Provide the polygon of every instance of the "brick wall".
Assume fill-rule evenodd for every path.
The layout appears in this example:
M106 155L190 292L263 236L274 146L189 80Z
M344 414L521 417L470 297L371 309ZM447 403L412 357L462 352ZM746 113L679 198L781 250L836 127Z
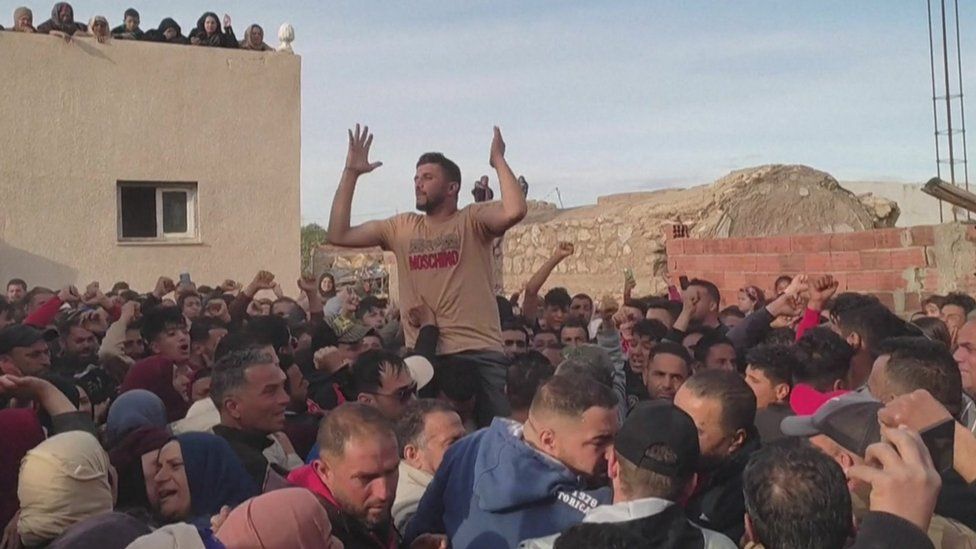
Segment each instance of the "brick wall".
M671 238L666 244L669 271L676 277L682 275L707 279L716 283L722 292L724 306L735 304L739 288L755 284L770 294L775 278L782 274L832 274L840 281L840 291L854 291L874 294L899 314L909 314L920 309L920 300L930 294L959 290L976 291L976 227L959 224L883 229L849 233L705 240L686 238Z

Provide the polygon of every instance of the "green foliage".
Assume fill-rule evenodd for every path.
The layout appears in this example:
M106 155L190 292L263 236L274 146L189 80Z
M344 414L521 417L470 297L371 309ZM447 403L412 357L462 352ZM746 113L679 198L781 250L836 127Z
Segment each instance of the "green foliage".
M310 223L301 227L301 258L302 272L307 273L311 272L311 263L313 250L318 246L324 244L326 240L327 233L326 229L319 225L314 223Z

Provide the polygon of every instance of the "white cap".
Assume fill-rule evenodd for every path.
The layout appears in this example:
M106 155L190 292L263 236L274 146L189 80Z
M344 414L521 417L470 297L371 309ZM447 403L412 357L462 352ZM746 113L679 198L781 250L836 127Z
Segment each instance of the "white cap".
M412 377L417 384L418 390L423 389L432 379L434 375L434 368L430 361L426 358L420 355L413 355L403 359Z

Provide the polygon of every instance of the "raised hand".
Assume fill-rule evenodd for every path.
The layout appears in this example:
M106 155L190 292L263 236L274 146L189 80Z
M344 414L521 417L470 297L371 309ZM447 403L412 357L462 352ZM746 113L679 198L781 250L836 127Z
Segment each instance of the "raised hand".
M141 306L138 301L133 300L125 303L121 307L120 319L125 321L128 323L139 318Z
M490 150L490 166L497 169L497 164L503 162L506 149L506 145L504 141L498 126L494 126L493 131L493 138Z
M231 18L228 14L224 14L222 23L224 28L228 28L232 26L232 22Z
M163 276L158 278L154 289L152 293L156 298L161 299L165 295L172 292L176 289L174 282L171 278Z
M408 322L412 327L417 328L428 325L436 325L436 319L433 311L426 303L412 308L407 312Z
M553 257L554 257L561 261L573 255L575 251L575 248L573 244L569 242L559 242L556 247L553 253Z
M809 305L812 310L821 310L823 306L836 292L839 286L839 282L831 275L825 275L811 281L809 285Z
M59 291L58 296L61 301L65 303L76 303L80 301L81 297L79 294L77 289L73 286L69 285L70 286L66 286Z
M349 146L347 154L345 169L357 175L361 175L372 171L381 166L383 162L369 162L369 153L373 139L373 135L369 133L368 125L361 128L357 123L354 133L350 128L349 133Z

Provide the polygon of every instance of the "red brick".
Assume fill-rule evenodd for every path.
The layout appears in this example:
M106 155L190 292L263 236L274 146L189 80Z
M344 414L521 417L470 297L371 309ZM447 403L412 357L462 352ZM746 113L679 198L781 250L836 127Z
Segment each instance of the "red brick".
M815 253L803 254L803 261L802 272L829 272L831 269L831 261L829 252L820 253Z
M792 252L825 252L829 250L830 246L830 234L817 234L815 235L799 235L791 236L790 244Z
M839 252L830 252L830 272L856 271L862 269L860 253L852 251L843 251Z
M911 243L915 246L933 246L935 243L934 226L916 226L909 229L909 233L911 237Z
M894 269L902 269L922 267L928 266L926 258L925 249L921 247L913 247L891 251L891 267Z
M847 289L852 291L881 292L888 292L905 289L907 284L901 273L892 271L863 271L847 273Z
M668 272L673 273L682 270L682 262L684 258L680 258L675 256L668 256Z
M684 254L689 255L699 255L704 253L704 241L700 239L684 239Z
M749 272L756 272L757 268L757 256L753 254L742 254L740 255L732 255L724 256L723 261L726 272L730 271Z
M938 269L932 268L926 268L922 274L922 287L925 292L934 293L938 293L941 285L941 277Z
M910 313L915 312L921 310L921 295L917 292L910 292L905 294L905 311Z
M686 239L670 239L666 241L666 252L669 256L672 255L679 255L684 253L684 243Z
M861 231L852 233L836 234L832 236L831 245L832 250L841 251L853 251L870 250L876 248L876 238L872 231Z
M729 288L734 288L736 292L737 290L747 285L747 278L745 272L725 272L725 285Z
M859 252L860 256L861 267L865 270L885 270L891 268L891 251L885 250L867 250Z
M803 272L806 268L805 264L806 256L812 254L806 254L793 252L792 253L779 256L779 267L778 274L787 273L796 273Z
M874 231L876 242L877 249L891 249L903 247L905 244L907 233L904 229L896 228L890 228L886 229L879 229Z
M755 254L757 251L757 243L760 239L748 238L737 238L735 239L729 239L729 253L738 254Z
M780 255L760 254L755 256L756 258L756 267L755 271L761 273L780 273Z
M745 285L754 285L763 288L771 287L771 280L770 274L756 273L745 273Z
M755 239L755 251L759 253L788 253L792 251L791 246L791 238L788 236L780 236L776 237L771 237Z
M723 272L712 271L710 272L703 272L698 278L704 279L713 283L717 286L721 287L725 285L725 276Z
M708 239L703 241L704 253L709 254L718 254L723 253L723 247L725 240L723 239Z

